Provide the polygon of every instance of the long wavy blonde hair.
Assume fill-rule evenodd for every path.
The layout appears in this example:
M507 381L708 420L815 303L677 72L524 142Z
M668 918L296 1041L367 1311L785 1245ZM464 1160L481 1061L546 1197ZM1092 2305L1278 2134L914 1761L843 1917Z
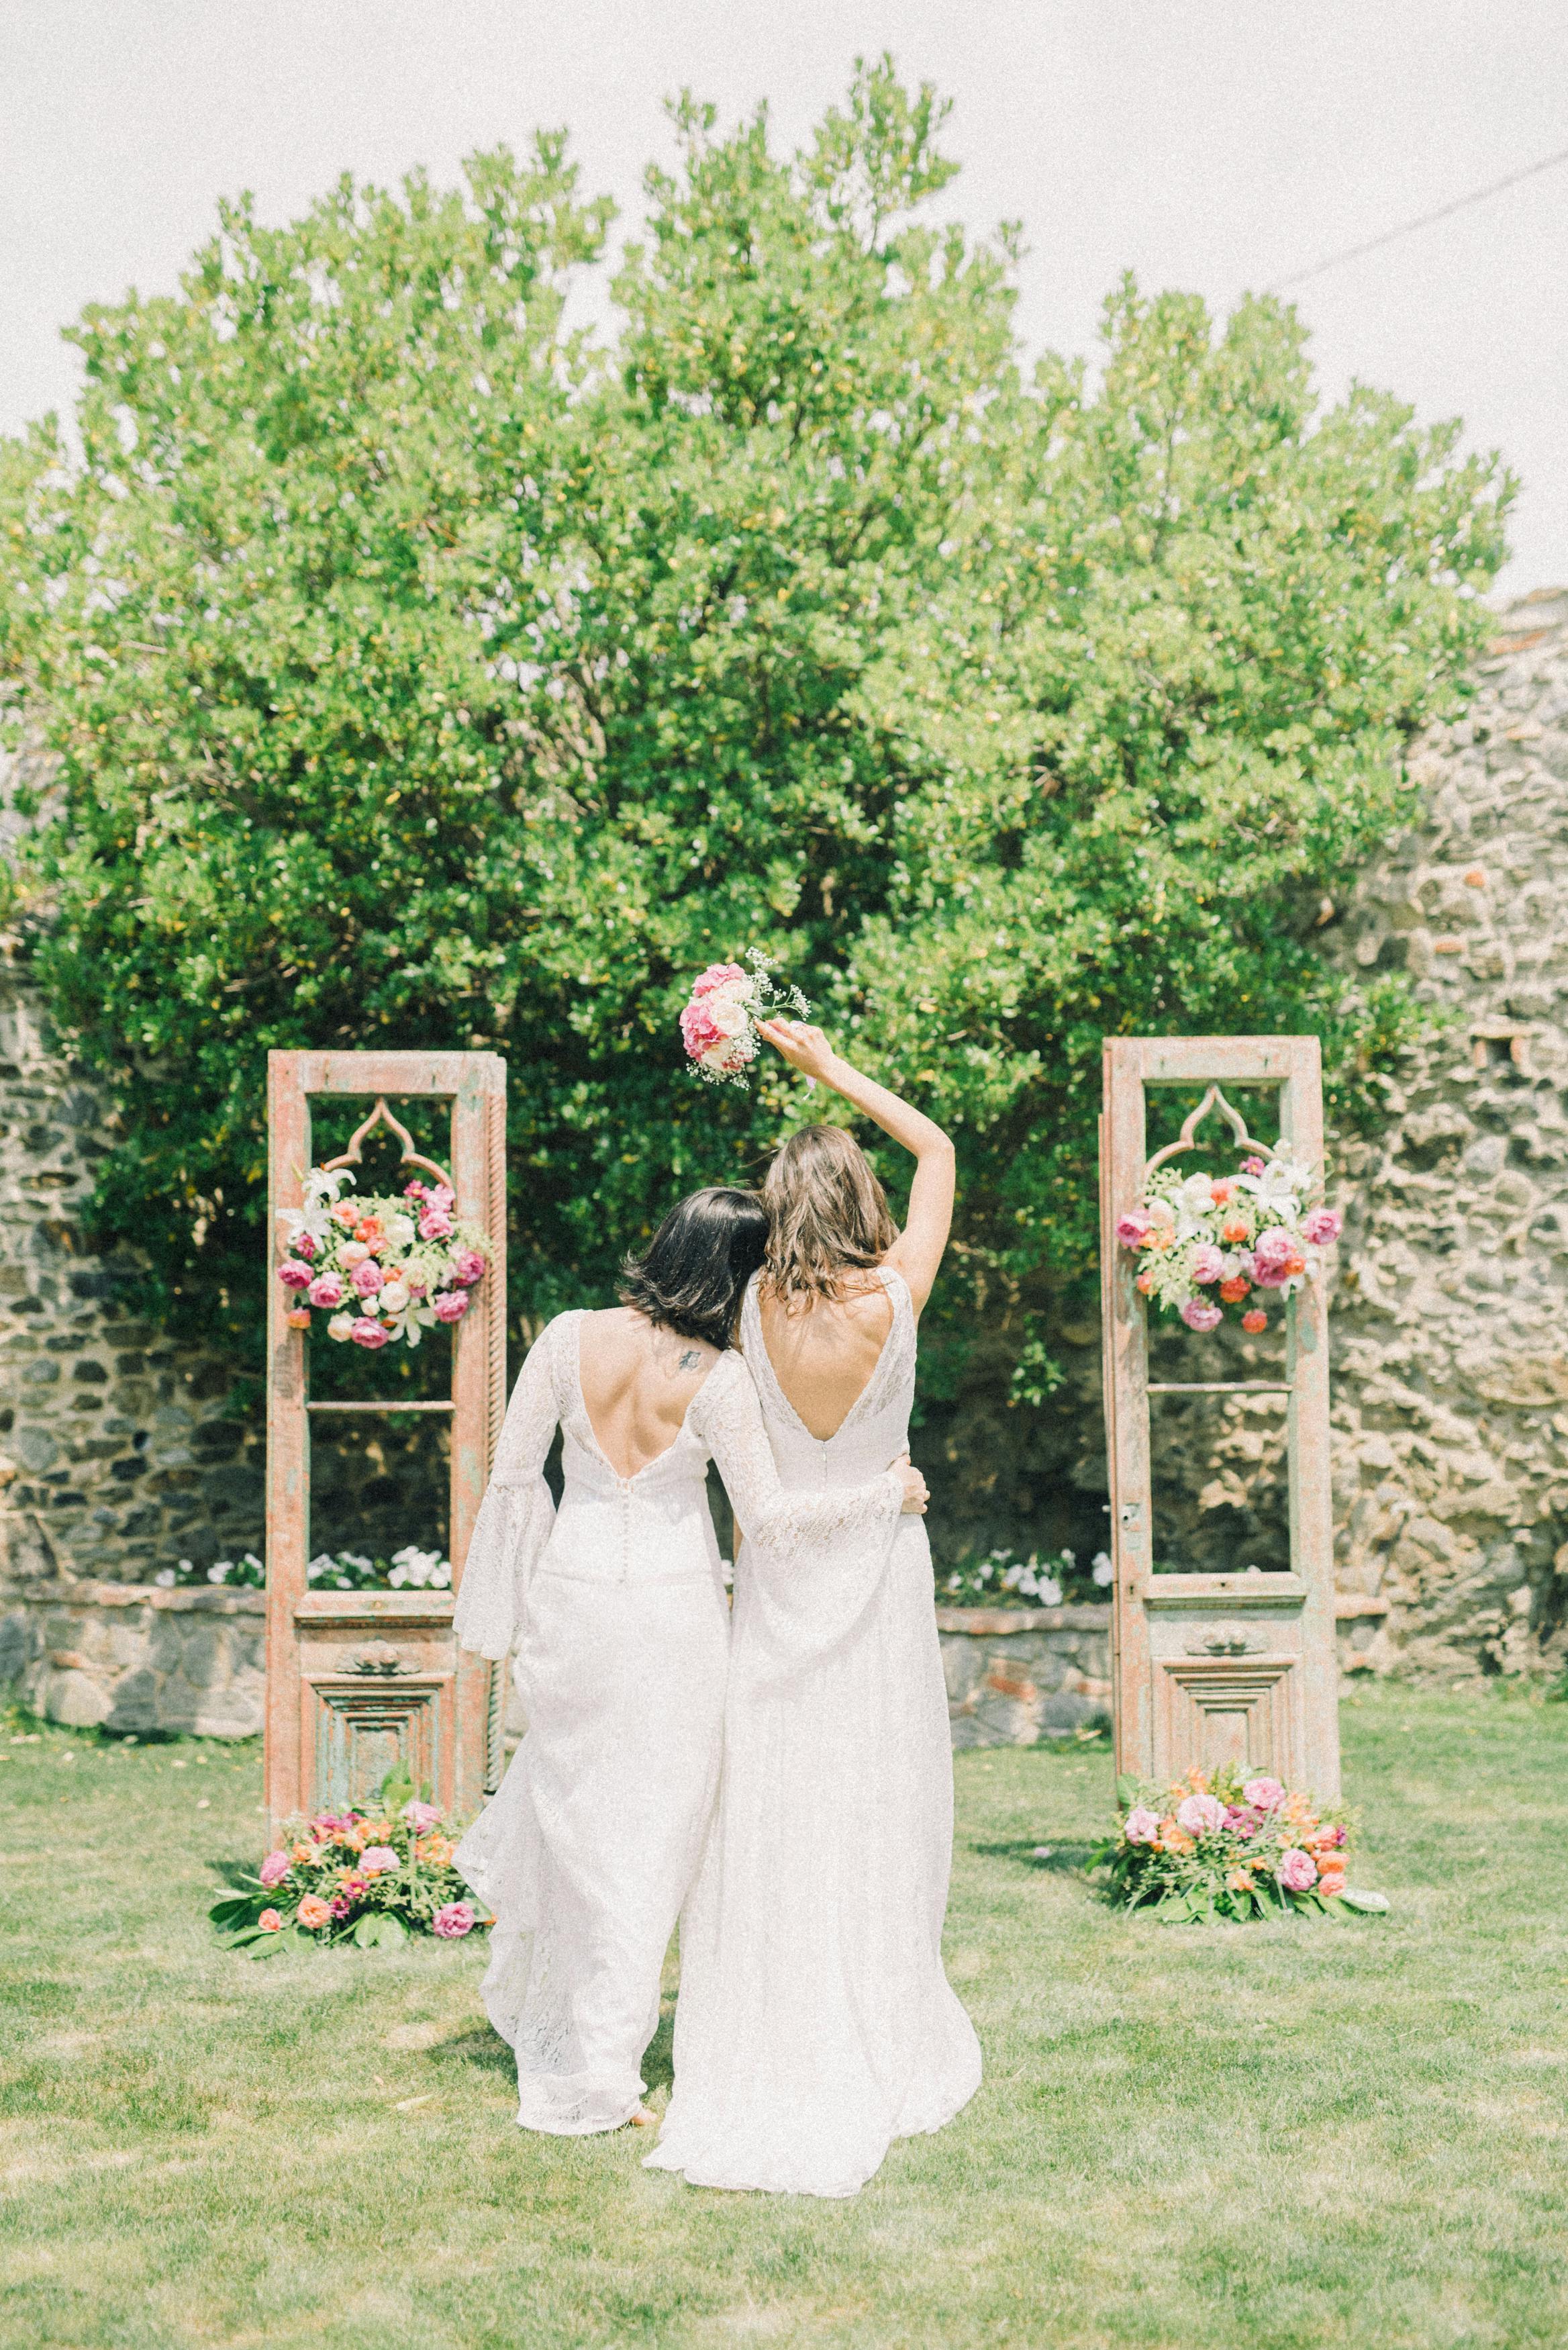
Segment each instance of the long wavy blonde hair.
M780 1148L768 1170L762 1191L770 1227L763 1279L765 1286L784 1303L843 1297L846 1275L876 1267L898 1238L898 1231L881 1185L858 1145L842 1128L815 1123L799 1129Z

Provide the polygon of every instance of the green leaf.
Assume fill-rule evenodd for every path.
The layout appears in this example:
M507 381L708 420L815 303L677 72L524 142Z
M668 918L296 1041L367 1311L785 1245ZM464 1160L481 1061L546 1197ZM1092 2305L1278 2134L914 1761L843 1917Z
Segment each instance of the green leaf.
M1387 1898L1378 1893L1353 1888L1346 1887L1339 1898L1345 1907L1354 1911L1373 1916L1387 1913L1391 1906Z

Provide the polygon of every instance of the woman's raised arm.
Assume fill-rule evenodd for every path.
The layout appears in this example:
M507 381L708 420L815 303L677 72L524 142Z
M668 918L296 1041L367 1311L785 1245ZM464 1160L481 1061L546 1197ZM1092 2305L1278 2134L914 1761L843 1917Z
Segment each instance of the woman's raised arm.
M917 1161L905 1227L885 1261L904 1276L917 1316L933 1288L950 1231L956 1180L956 1161L953 1141L940 1126L836 1054L821 1029L800 1022L775 1020L763 1024L759 1031L794 1067L832 1088L913 1154Z

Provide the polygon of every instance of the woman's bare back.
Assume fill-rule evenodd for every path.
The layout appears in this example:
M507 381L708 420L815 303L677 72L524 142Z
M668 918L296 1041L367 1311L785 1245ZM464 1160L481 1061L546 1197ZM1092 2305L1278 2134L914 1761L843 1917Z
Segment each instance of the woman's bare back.
M811 1434L823 1441L835 1435L874 1375L892 1324L892 1305L887 1289L875 1275L848 1277L857 1285L838 1300L797 1295L786 1304L763 1284L758 1299L764 1342L774 1372L787 1401Z
M659 1327L634 1309L619 1307L584 1314L578 1326L580 1380L585 1408L601 1452L618 1475L630 1479L676 1442L691 1402L719 1357L717 1349L707 1342Z

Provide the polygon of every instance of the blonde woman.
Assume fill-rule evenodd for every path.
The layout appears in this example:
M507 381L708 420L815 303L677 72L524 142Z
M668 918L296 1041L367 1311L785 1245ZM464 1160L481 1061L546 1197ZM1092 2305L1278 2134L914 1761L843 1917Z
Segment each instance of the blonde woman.
M876 2173L893 2137L940 2129L972 2095L981 2074L976 2034L944 1975L940 1954L951 1846L951 1759L929 1543L916 1518L845 1544L815 1538L784 1565L748 1540L737 1563L721 1794L702 1867L682 1920L674 2094L650 2166L679 2170L694 2185L846 2197ZM776 1021L762 1032L794 1066L839 1094L915 1156L908 1225L900 1233L865 1154L840 1128L805 1128L779 1151L763 1187L771 1230L765 1263L746 1287L741 1338L784 1491L845 1499L907 1446L919 1316L934 1284L947 1240L954 1191L953 1147L939 1127L835 1054L820 1029Z

